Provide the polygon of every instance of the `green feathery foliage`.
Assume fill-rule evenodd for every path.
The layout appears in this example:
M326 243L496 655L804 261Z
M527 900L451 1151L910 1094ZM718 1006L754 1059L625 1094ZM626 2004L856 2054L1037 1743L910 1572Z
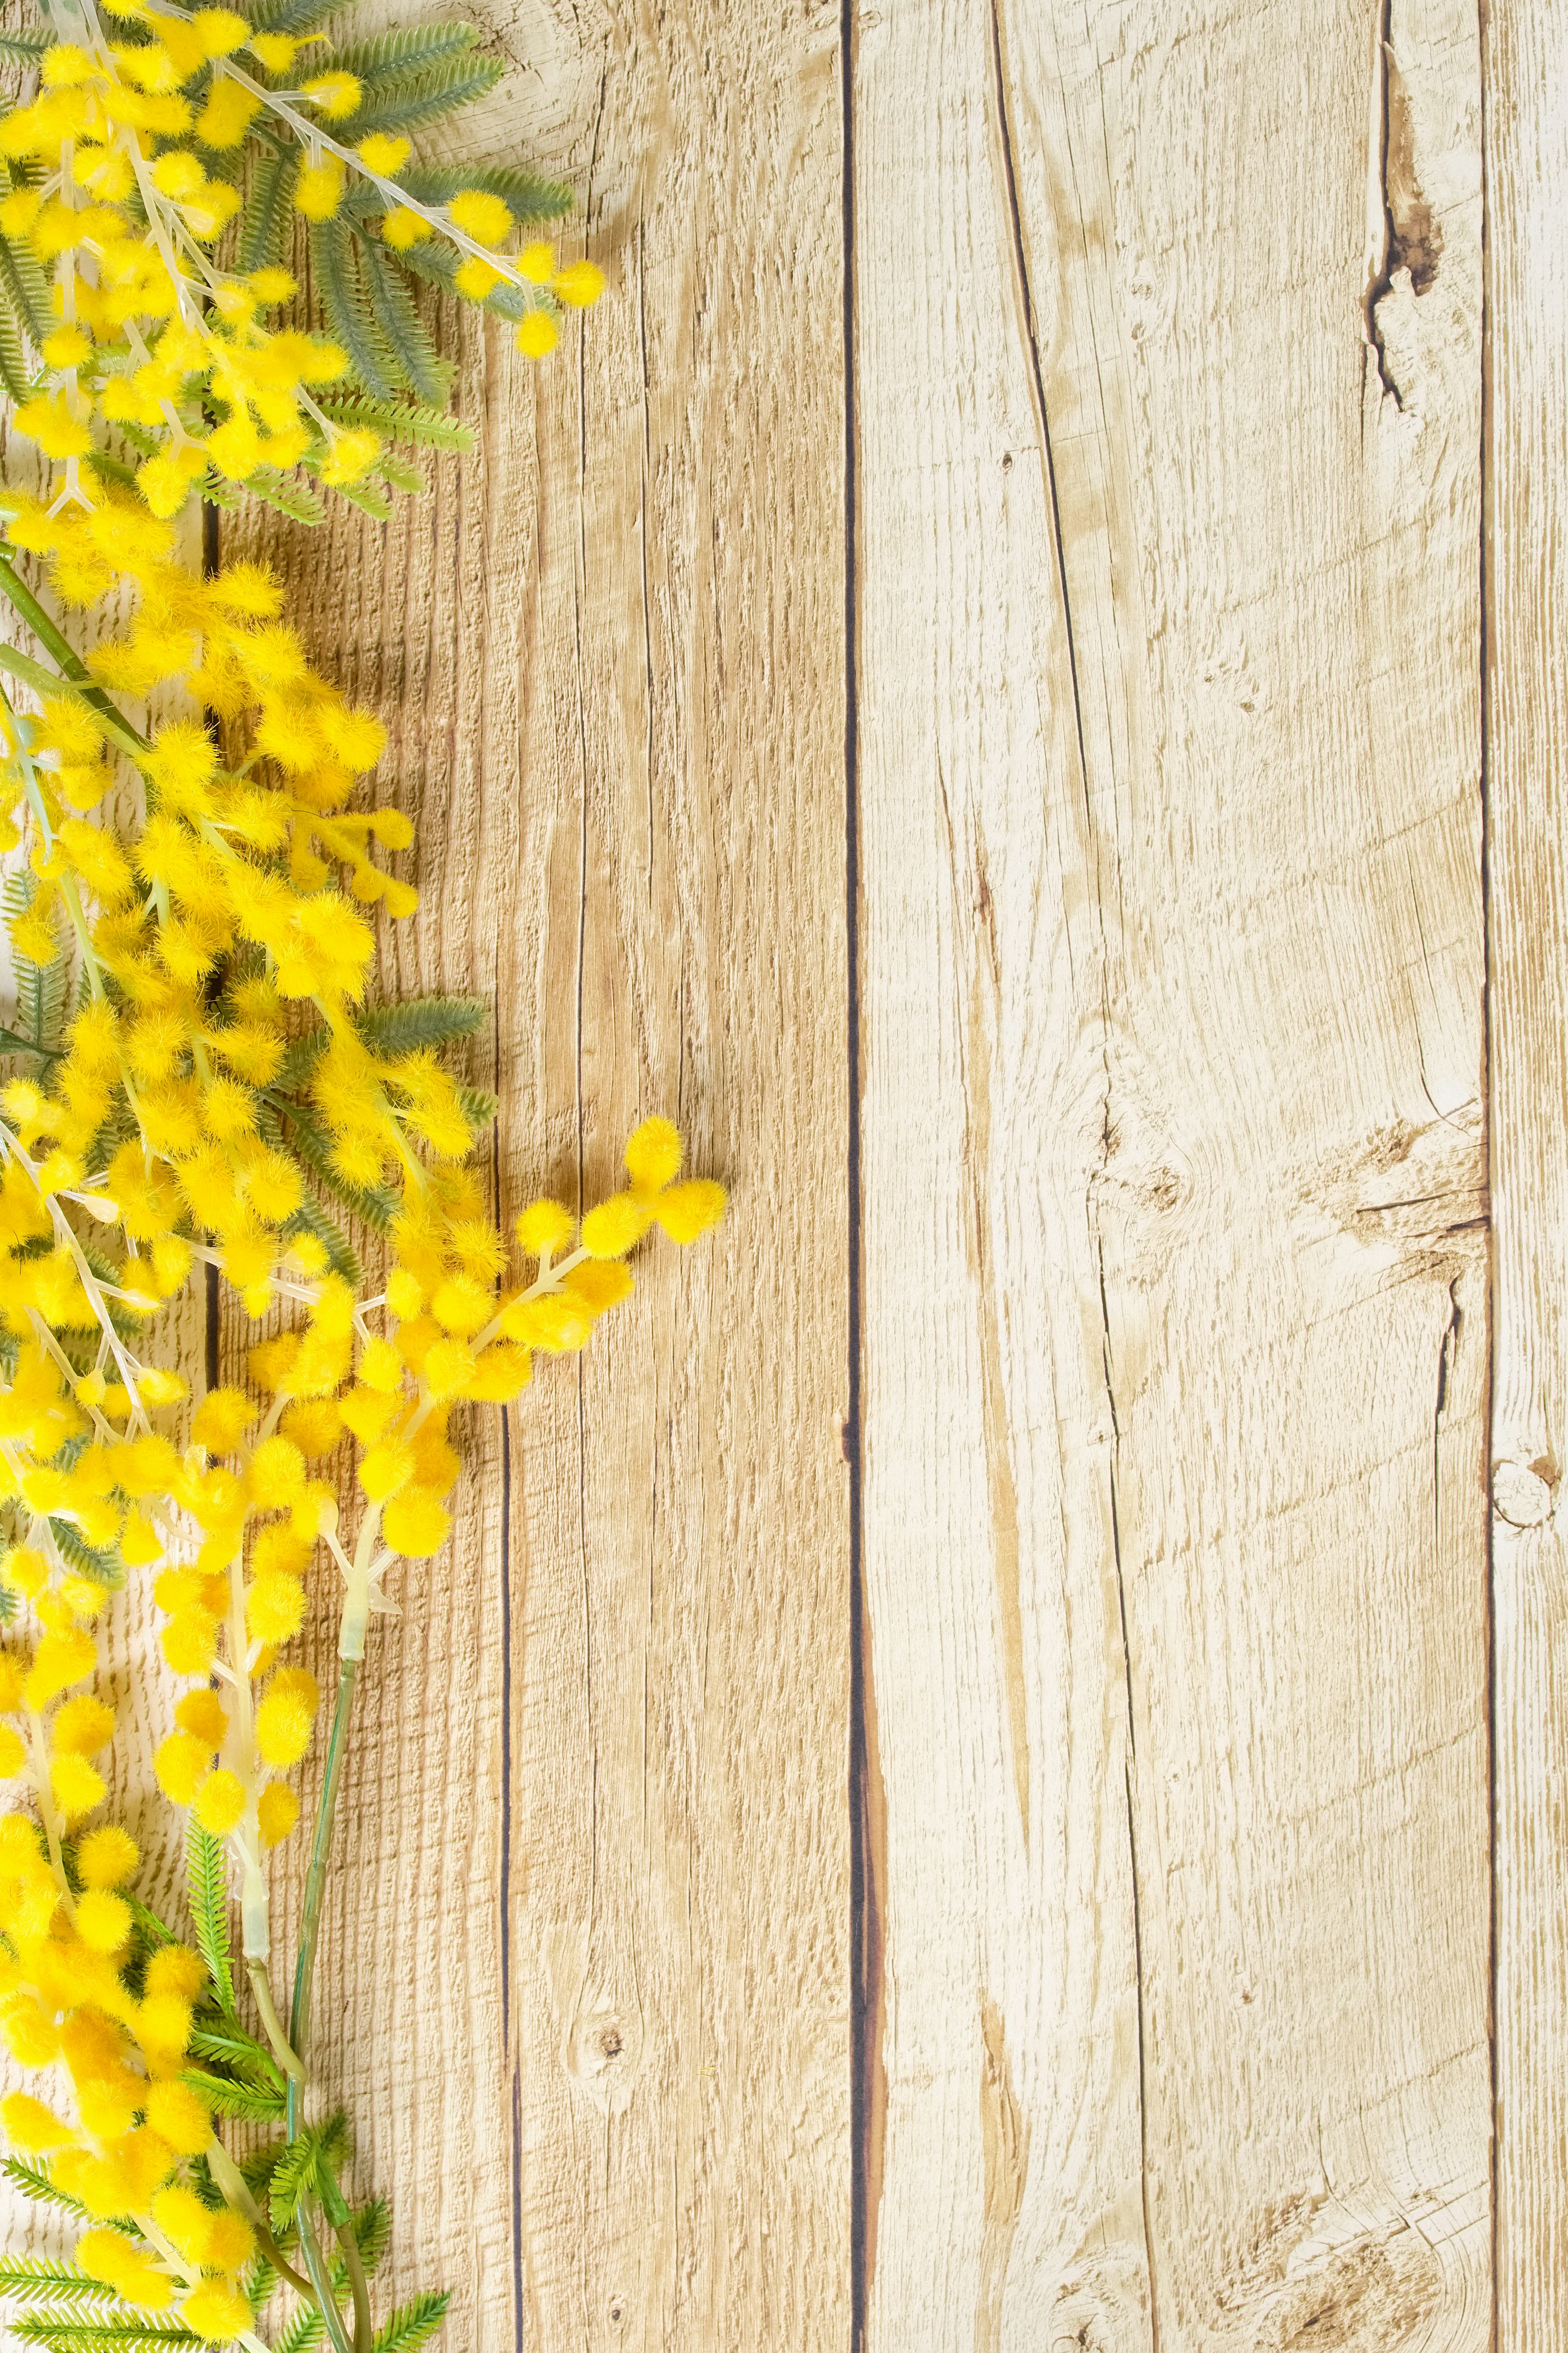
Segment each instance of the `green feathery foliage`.
M204 1830L193 1812L188 1820L186 1837L187 1897L195 1940L222 2007L228 2011L234 2010L234 1989L229 1959L230 1947L226 1861L224 1842Z

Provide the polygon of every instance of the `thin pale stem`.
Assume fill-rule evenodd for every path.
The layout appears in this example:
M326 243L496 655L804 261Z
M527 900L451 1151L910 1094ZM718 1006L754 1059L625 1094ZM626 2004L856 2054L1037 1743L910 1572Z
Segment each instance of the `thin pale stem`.
M320 2193L324 2214L337 2238L354 2306L354 2353L373 2353L374 2331L369 2298L368 2282L351 2212L331 2168L322 2163L319 2168Z
M336 2353L355 2353L355 2349L344 2327L342 2314L333 2293L315 2230L305 2203L301 2200L298 2212L300 2235L310 2280Z
M306 2055L314 1962L334 1814L353 1703L358 1661L343 1659L340 1665L340 1676L305 1892L289 2040L301 2063ZM289 2094L289 2134L291 2141L300 2136L300 2085L291 2080Z
M303 2082L305 2071L298 2056L291 2047L276 2008L266 1963L258 1959L247 1962L247 1972L259 2015L275 2056L287 2076Z

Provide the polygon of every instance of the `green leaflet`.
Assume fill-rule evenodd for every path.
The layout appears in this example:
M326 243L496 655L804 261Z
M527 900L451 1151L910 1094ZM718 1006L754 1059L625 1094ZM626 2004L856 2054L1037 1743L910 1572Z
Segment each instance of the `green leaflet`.
M282 2120L287 2108L284 2092L231 2079L216 2076L202 2071L184 2072L182 2079L194 2089L220 2115L242 2121L257 2123L274 2123Z
M391 1058L453 1041L479 1031L488 1023L491 1008L488 1000L477 997L432 996L361 1011L354 1023L361 1037L380 1056Z
M309 1195L279 1230L284 1240L309 1233L321 1242L326 1252L330 1270L358 1288L363 1271L358 1257L339 1227L321 1203Z
M331 61L333 69L352 72L370 92L378 91L384 84L425 73L450 58L468 53L478 46L479 34L474 25L458 21L447 21L397 29L334 48Z
M233 2016L223 2015L215 2020L207 2018L194 2030L188 2046L195 2054L226 2067L230 2073L282 2091L284 2082L268 2049L248 2034Z
M379 2197L372 2200L356 2211L353 2218L353 2227L367 2276L374 2276L384 2255L390 2241L391 2226L390 2210L385 2200Z
M387 488L411 495L418 495L426 488L425 478L416 465L387 457L384 453L376 461L377 471Z
M353 484L336 484L332 486L337 495L357 509L381 522L390 521L393 512L392 502L365 480Z
M374 2353L409 2353L427 2342L440 2326L450 2301L449 2292L423 2293L395 2311L374 2339Z
M410 294L405 277L390 267L382 245L367 238L358 246L361 280L369 308L384 343L395 355L405 382L422 401L432 404L446 396L442 365Z
M499 1101L493 1094L475 1089L459 1082L456 1090L464 1115L476 1134L481 1134L494 1123L499 1110Z
M341 12L347 0L238 0L237 11L258 30L298 34L325 24L331 16Z
M458 423L440 408L403 400L379 401L366 395L350 393L333 397L322 396L319 404L334 423L348 427L369 427L390 438L422 447L470 454L477 443L472 429Z
M362 288L350 231L340 217L311 225L310 238L313 280L321 298L328 331L345 349L356 374L372 393L385 399L396 390L395 365Z
M260 2199L266 2190L277 2161L288 2144L281 2137L259 2146L240 2160L239 2170L254 2196Z
M53 37L47 33L35 33L17 31L0 31L0 56L28 64L36 63L45 55L51 45Z
M400 133L426 125L487 95L501 78L504 69L500 61L468 53L458 55L414 78L384 84L341 126L333 126L345 143L355 144L373 132Z
M30 1035L33 1051L57 1053L62 1044L61 1033L68 996L70 971L69 955L64 948L48 965L40 966L13 948L11 952L18 1018ZM0 905L7 928L24 914L32 902L37 885L30 869L20 869L5 876L0 894Z
M234 2010L234 1989L229 1962L230 1942L226 1860L223 1843L204 1830L193 1813L188 1820L186 1840L187 1899L196 1942L225 2010Z
M262 468L247 479L244 488L263 503L292 520L310 526L321 525L326 519L326 508L313 491L270 468Z
M266 2257L258 2256L240 2282L240 2289L251 2306L253 2316L258 2319L279 2284L279 2275Z
M301 2197L314 2185L319 2158L332 2166L346 2161L353 2146L345 2113L339 2111L320 2125L307 2127L282 2149L272 2167L268 2195L274 2232L288 2230Z
M72 2313L46 2311L23 2316L9 2325L19 2341L58 2348L58 2353L163 2353L163 2348L176 2347L200 2348L205 2341L186 2329L128 2316L123 2321L107 2316L84 2319Z
M28 2301L61 2298L70 2301L111 2298L113 2290L62 2261L17 2255L0 2255L0 2295Z
M245 273L281 263L293 219L291 195L300 163L300 149L292 147L265 154L256 163L249 196L241 216L242 225L236 252L236 268Z
M122 1589L127 1573L116 1549L91 1547L86 1544L71 1523L51 1517L47 1525L61 1555L79 1573L113 1591Z
M399 175L399 185L419 202L442 205L462 190L473 188L502 196L520 221L542 221L563 216L574 209L575 200L571 188L519 166L498 163L472 164L412 164Z
M11 305L0 300L0 384L12 401L22 402L29 396L30 373L26 365L23 344L24 330Z
M0 278L28 339L37 350L54 324L47 281L35 255L26 244L0 237ZM14 167L8 175L8 185L15 188L20 176Z

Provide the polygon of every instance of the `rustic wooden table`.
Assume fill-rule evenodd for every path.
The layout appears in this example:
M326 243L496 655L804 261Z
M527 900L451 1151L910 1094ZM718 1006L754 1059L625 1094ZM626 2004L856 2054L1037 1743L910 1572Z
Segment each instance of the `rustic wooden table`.
M537 371L470 315L445 325L482 449L391 523L256 534L395 736L387 773L420 823L425 910L405 935L406 982L494 994L498 1205L607 1184L637 1116L670 1112L734 1199L716 1240L659 1260L602 1345L473 1429L457 1549L411 1572L373 1659L322 1947L321 2052L366 2127L363 2174L396 2202L398 2283L454 2284L453 2353L1090 2353L1560 2350L1568 2341L1568 1549L1554 1512L1568 1430L1565 784L1568 780L1568 5L1552 0L526 0L489 23L516 68L471 132L566 171L611 294Z

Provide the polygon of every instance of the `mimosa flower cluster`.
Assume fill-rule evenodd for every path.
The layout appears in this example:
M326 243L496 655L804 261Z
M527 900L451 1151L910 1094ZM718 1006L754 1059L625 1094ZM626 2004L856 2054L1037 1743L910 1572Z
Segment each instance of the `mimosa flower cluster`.
M302 26L321 11L260 7L267 30L228 7L184 9L125 0L106 21L87 0L63 21L77 34L42 47L37 95L0 121L0 221L11 283L45 367L37 384L13 383L18 427L65 469L63 499L82 497L81 467L128 475L110 440L142 452L133 480L154 516L175 516L193 496L244 485L296 512L285 479L298 469L381 513L385 489L416 480L387 448L393 438L420 438L418 411L374 406L396 392L440 396L446 378L403 280L409 269L511 319L518 349L537 359L555 347L563 311L588 307L603 289L602 274L586 260L563 264L529 222L561 209L563 192L515 173L422 174L395 123L451 111L493 76L450 79L473 47L470 27L440 26L393 47L368 43L359 73L340 63L288 86L317 37L275 29L280 18ZM293 221L309 225L311 259L334 333L311 333L276 320L300 291L286 232ZM240 228L247 169L256 193L256 217ZM347 386L357 396L345 409L322 398Z
M626 1144L625 1187L584 1214L542 1198L503 1235L469 1156L495 1106L466 1083L455 1058L489 1008L473 998L376 1002L379 927L415 913L409 819L368 792L385 733L312 666L264 565L191 563L182 509L252 491L310 521L310 477L370 508L399 478L386 439L458 440L432 406L446 379L389 256L510 319L524 353L541 357L602 281L526 233L564 195L510 168L421 173L401 132L489 84L468 26L426 26L323 57L308 1L192 12L127 0L111 19L77 7L36 45L37 90L0 119L0 372L47 475L42 491L0 490L0 594L16 621L0 659L0 828L16 1004L0 1043L0 1777L16 1794L0 1819L0 2040L37 2083L2 2104L12 2181L77 2217L74 2261L0 2257L0 2292L28 2306L15 2333L56 2348L331 2344L337 2353L409 2353L438 2327L446 2297L422 2295L374 2326L368 2284L387 2238L385 2208L346 2199L347 2120L310 2113L310 1983L335 1792L366 1635L399 1560L437 1555L449 1533L462 1409L515 1400L541 1358L575 1352L633 1286L626 1257L653 1228L689 1243L723 1214L722 1188L683 1175L680 1136L655 1115ZM192 1932L187 1942L138 1896L139 1844L105 1813L115 1720L100 1670L105 1605L128 1578L149 1582L177 1697L155 1753L156 1779L183 1819ZM338 1672L288 2018L275 2000L268 1854L298 1823L322 1694L293 1646L321 1575L339 1584ZM163 1312L195 1280L221 1281L269 1331L227 1383L197 1397L163 1350ZM298 290L279 254L290 220L303 227L332 332L286 310ZM269 2315L281 2288L301 2300L278 2337ZM72 644L71 615L91 616L90 651Z

